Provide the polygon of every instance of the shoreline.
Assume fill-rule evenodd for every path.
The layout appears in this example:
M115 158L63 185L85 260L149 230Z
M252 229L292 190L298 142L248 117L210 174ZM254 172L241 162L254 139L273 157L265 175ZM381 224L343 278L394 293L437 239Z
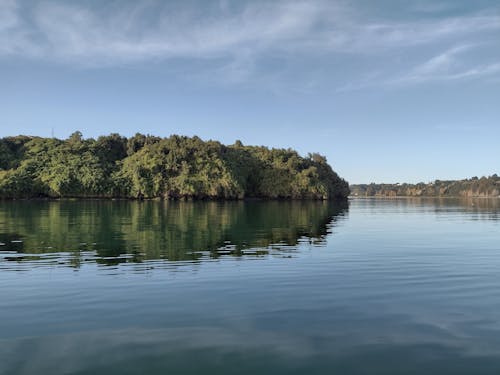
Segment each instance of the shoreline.
M127 201L148 202L152 201L163 202L245 202L260 201L301 202L307 201L310 202L346 202L350 197L325 199L319 198L271 198L265 197L233 198L166 198L168 199L160 198L136 198L114 197L41 197L19 198L6 198L0 197L0 202L15 201Z

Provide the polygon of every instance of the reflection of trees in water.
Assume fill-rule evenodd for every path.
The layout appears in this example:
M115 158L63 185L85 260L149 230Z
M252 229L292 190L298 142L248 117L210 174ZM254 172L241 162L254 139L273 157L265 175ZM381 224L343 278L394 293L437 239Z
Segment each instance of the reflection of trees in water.
M221 254L244 255L250 248L254 254L265 254L272 248L284 249L296 246L301 238L317 245L324 243L330 224L347 211L347 203L339 203L311 201L199 202L180 202L78 201L80 202L60 201L56 202L5 202L0 204L0 242L5 242L4 250L38 254L61 252L70 252L72 265L77 266L83 261L94 260L100 263L113 264L124 262L137 262L147 259L195 260L205 256L217 257ZM12 243L14 237L23 241L21 245Z
M399 208L404 210L417 208L429 211L438 215L445 215L448 213L462 213L464 218L470 220L491 220L496 221L500 220L500 198L437 198L430 197L414 198L406 197L380 198L354 198L353 201L363 202L364 207L373 209L374 212L379 210L385 206L395 208Z
M496 198L458 198L456 199L445 199L440 199L436 208L436 213L450 212L459 210L466 214L468 219L473 220L491 220L496 221L500 220L500 199Z

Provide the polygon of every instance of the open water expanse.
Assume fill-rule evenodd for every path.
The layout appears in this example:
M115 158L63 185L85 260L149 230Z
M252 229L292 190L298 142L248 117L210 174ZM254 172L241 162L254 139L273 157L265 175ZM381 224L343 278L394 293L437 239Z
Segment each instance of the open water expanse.
M0 374L7 374L423 374L500 374L500 200L352 199L347 205L322 202L218 202L34 201L0 202Z

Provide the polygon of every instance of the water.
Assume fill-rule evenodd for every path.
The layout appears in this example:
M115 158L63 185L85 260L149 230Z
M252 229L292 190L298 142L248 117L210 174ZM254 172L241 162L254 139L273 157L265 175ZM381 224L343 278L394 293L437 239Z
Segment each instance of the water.
M347 206L315 202L202 202L192 203L140 202L0 202L0 374L343 374L500 374L500 200L384 200L354 199Z

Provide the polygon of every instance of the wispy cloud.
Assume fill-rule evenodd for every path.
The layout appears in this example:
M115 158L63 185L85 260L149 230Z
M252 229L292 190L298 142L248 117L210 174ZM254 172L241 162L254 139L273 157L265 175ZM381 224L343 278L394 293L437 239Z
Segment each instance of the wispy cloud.
M217 14L204 15L195 9L173 9L154 3L152 7L131 4L120 8L110 8L100 13L92 9L73 4L51 2L39 4L30 16L30 23L25 19L4 30L4 41L9 47L3 53L30 56L39 56L44 58L91 64L111 64L141 60L181 58L211 58L223 56L232 56L241 50L260 51L278 46L280 42L298 38L302 35L310 35L311 30L320 17L321 8L316 4L297 1L259 5L249 4L237 13L221 11ZM7 38L21 33L36 35L36 38ZM15 3L9 8L16 9Z
M457 68L458 62L457 55L462 54L473 47L469 45L461 45L463 46L454 47L432 57L426 61L413 68L409 73L398 79L394 82L400 83L417 82L421 82L438 78L449 77L452 70Z
M451 48L441 53L430 58L412 69L407 73L391 81L392 84L399 84L420 83L432 81L451 81L492 75L500 72L500 62L496 62L484 64L476 64L472 67L462 56L478 47L478 45L463 45Z
M399 82L416 83L442 76L450 80L498 73L498 64L464 66L462 70L454 70L458 56L466 52L469 47L449 47L460 41L467 40L483 33L497 33L500 29L500 15L479 13L458 17L419 19L403 22L386 21L362 15L346 3L321 0L234 3L222 2L209 4L202 2L203 8L185 5L175 6L155 1L109 3L105 6L93 8L82 3L53 1L35 2L33 7L22 7L20 0L1 0L0 5L0 58L28 58L89 67L111 66L146 61L168 61L174 59L189 59L193 61L218 60L217 71L234 81L248 80L263 60L277 55L289 61L327 55L333 60L338 55L356 57L377 56L437 44L445 46L446 50L413 68L408 67L408 72L399 78Z
M462 46L454 47L438 55L433 57L427 61L417 67L413 70L412 75L416 77L421 77L430 76L444 72L449 72L453 67L456 63L456 56L461 53L463 53L470 49L473 46L467 45Z
M13 27L18 23L17 6L16 2L13 0L4 0L0 5L0 30L3 31Z
M22 31L18 29L20 22L20 18L17 4L15 0L4 0L0 2L0 56L4 55L8 55L16 53L15 49L24 43L24 42L18 39L22 36Z

